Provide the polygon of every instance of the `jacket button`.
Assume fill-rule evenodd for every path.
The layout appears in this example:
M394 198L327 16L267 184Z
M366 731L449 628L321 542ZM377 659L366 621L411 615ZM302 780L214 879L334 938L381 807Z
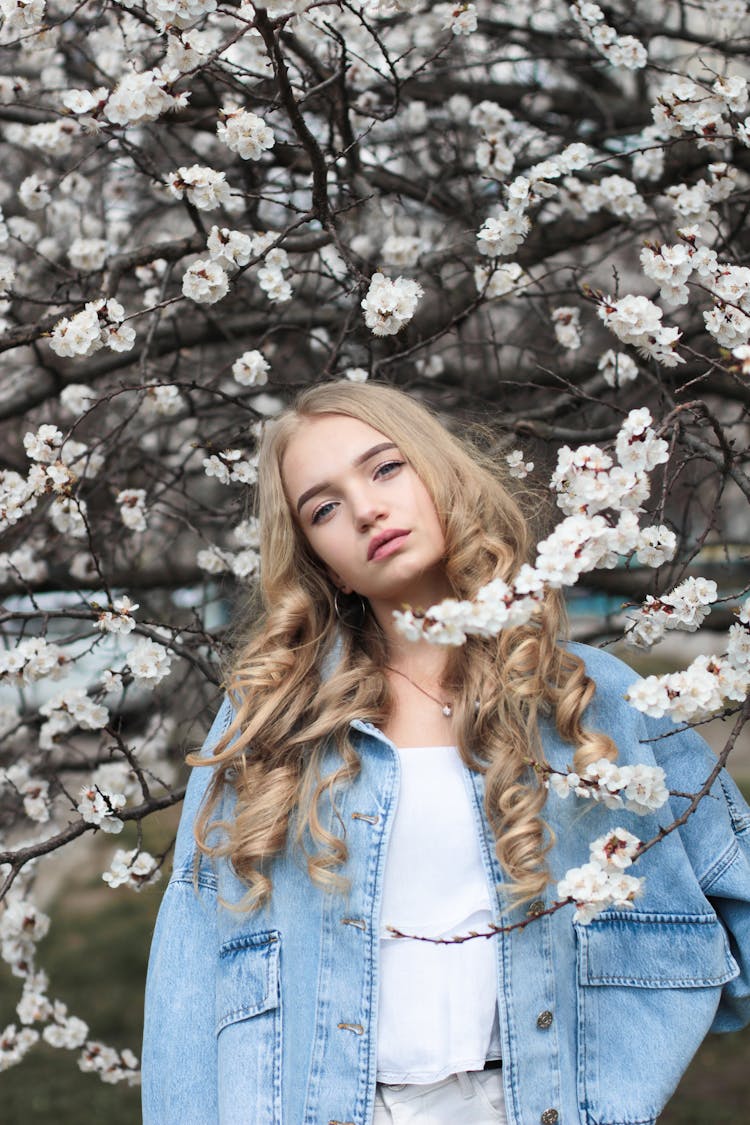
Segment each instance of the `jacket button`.
M540 1116L541 1125L556 1125L559 1119L559 1114L557 1110L553 1108L547 1108Z
M533 917L537 917L545 911L546 907L544 901L539 899L532 902L527 909L527 915Z
M536 1022L538 1028L544 1030L548 1029L551 1025L553 1021L553 1013L548 1010L544 1010L538 1016Z

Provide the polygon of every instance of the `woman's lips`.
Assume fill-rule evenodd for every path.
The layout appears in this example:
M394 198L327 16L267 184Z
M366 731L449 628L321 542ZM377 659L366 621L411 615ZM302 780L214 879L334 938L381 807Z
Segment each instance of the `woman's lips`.
M370 561L380 560L385 558L399 550L411 532L407 531L398 531L393 535L376 547L370 556Z

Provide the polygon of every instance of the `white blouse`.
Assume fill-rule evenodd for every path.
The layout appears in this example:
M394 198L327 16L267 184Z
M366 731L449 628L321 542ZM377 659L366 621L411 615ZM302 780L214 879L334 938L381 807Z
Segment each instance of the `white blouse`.
M438 945L390 937L386 926L393 925L403 932L433 937L448 936L484 928L491 919L490 901L472 804L464 783L462 762L455 746L400 748L401 782L386 864L381 915L381 970L378 1033L377 1080L388 1083L432 1083L456 1072L483 1069L486 1059L500 1056L497 1014L496 940L478 938L460 944Z

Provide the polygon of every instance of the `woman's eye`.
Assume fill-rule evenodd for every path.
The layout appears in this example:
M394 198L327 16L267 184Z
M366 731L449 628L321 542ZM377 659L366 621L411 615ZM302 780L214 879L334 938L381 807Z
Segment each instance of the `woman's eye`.
M378 466L375 472L375 476L386 476L390 475L406 463L403 461L390 461Z
M323 504L315 510L311 518L311 523L316 524L335 507L334 502L328 502Z

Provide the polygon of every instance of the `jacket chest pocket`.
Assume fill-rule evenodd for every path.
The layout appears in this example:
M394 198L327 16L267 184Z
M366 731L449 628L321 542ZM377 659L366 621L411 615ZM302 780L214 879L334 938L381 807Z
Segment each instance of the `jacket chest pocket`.
M590 1125L647 1125L657 1118L711 1024L719 1001L721 987L739 971L730 953L724 929L714 914L694 915L639 914L623 911L604 915L586 926L576 924L578 1016L578 1089L582 1118Z
M280 934L275 930L237 937L223 944L219 951L216 996L216 1025L218 1060L219 1109L219 1125L281 1125L282 1013L280 999Z

